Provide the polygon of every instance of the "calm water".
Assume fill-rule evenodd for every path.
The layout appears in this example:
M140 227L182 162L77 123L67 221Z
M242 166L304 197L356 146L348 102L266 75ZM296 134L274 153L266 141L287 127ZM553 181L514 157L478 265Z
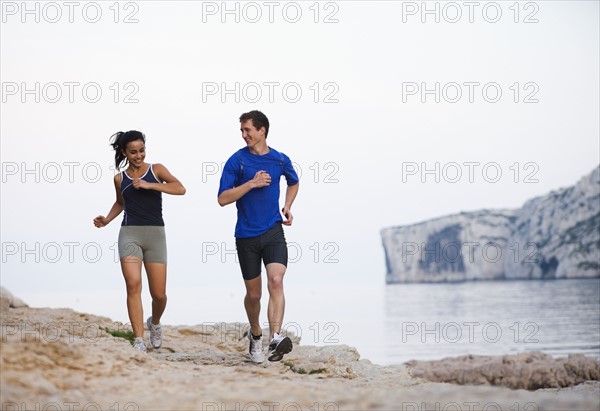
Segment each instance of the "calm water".
M434 359L467 354L498 355L529 351L540 351L559 356L571 353L582 353L600 358L600 279L584 280L485 282L471 282L456 284L400 284L388 285L385 291L385 326L386 332L385 363L399 363L411 359Z

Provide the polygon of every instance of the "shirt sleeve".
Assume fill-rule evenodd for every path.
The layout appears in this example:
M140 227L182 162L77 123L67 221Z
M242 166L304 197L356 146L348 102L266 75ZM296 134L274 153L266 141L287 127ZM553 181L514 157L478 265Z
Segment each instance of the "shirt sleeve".
M283 175L285 176L287 183L288 186L292 186L298 184L299 182L299 178L294 168L290 159L290 158L285 155L284 154L284 158Z
M219 185L218 196L224 191L236 187L238 176L238 171L240 167L239 160L237 160L236 155L234 155L228 159L224 166Z

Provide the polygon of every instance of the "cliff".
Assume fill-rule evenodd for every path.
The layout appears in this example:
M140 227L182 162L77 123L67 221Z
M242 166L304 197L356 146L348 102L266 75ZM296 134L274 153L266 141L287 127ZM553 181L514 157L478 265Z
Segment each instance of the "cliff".
M596 168L572 187L560 189L529 200L518 210L484 210L447 216L411 225L386 228L381 231L387 269L386 283L409 282L433 282L510 279L548 279L600 277L600 168Z

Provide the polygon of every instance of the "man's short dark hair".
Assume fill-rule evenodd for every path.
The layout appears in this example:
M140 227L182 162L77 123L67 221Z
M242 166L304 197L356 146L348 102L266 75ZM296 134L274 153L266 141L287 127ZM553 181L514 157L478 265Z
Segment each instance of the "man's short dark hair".
M269 129L269 121L265 114L258 110L254 110L249 112L242 114L239 119L240 123L244 122L248 120L252 120L253 126L258 130L265 126L265 138L267 137Z

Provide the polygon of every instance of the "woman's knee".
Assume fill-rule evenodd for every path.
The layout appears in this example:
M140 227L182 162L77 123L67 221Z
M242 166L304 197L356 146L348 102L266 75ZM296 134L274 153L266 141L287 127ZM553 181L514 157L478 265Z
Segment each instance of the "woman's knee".
M167 296L165 292L151 292L151 296L153 300L154 301L162 303L166 303L167 299Z
M128 279L130 280L126 280L126 285L128 295L141 294L142 287L142 283L141 279Z

